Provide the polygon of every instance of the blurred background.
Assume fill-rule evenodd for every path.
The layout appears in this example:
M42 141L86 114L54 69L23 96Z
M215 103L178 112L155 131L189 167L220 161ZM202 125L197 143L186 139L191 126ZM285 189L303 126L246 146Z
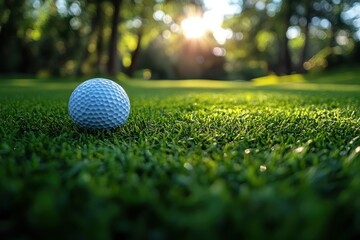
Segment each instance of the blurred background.
M237 79L248 80L270 74L283 75L313 71L321 71L338 66L360 66L360 2L356 0L186 0L1 0L0 4L0 75L22 74L40 77L60 76L62 77L103 75L150 79L186 79L190 78L223 79Z

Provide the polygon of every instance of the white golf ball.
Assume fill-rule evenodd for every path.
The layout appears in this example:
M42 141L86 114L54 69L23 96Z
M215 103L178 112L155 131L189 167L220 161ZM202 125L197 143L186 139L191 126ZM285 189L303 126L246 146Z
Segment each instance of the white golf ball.
M93 78L95 79L90 79L80 84L71 94L68 105L68 111L72 120L78 127L88 129L96 130L105 129L107 130L115 128L124 124L129 116L130 110L130 102L126 93L122 87L114 81L102 78Z

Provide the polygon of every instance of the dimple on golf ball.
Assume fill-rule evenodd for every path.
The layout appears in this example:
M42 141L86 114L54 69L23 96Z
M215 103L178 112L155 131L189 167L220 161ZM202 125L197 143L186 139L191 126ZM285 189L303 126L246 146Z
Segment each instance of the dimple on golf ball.
M107 129L106 130L115 128L124 124L129 116L130 110L130 102L126 93L122 87L112 80L101 78L93 78L95 79L90 79L82 83L74 89L70 97L68 105L68 111L72 120L78 127L93 130Z

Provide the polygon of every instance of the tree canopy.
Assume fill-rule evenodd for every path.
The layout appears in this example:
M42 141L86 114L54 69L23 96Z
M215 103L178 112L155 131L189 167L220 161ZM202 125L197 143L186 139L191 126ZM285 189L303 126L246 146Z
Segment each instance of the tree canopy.
M173 0L6 0L0 2L0 55L2 59L0 66L0 74L29 74L43 76L74 76L104 74L110 75L125 74L130 77L164 79L189 78L227 79L249 79L271 73L280 75L324 69L337 65L360 62L360 3L355 0L240 0L224 1L196 0L179 1Z

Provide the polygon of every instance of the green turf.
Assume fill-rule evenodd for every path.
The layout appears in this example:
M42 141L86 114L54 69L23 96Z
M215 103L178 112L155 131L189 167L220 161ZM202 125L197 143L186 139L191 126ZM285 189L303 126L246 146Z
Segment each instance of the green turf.
M24 79L0 80L0 235L12 239L42 238L49 239L107 239L116 238L139 239L321 239L354 239L360 237L360 84L354 80L351 84L337 84L329 74L329 83L322 78L323 85L316 84L316 77L308 83L301 83L259 86L241 82L197 81L134 81L120 82L129 94L131 102L131 115L125 126L112 131L88 132L74 127L67 113L67 102L72 90L79 82L68 80L38 80Z

